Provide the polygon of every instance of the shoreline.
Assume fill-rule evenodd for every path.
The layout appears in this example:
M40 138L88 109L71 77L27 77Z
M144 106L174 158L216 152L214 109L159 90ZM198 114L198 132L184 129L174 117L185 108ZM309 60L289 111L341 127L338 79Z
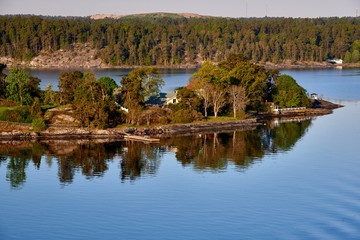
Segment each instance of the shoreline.
M101 59L91 60L92 62L86 64L67 62L57 62L57 61L50 63L49 62L43 63L35 63L32 61L20 61L7 57L2 56L0 59L0 63L3 63L7 65L7 69L14 67L18 67L30 69L51 70L87 70L92 69L96 70L109 69L132 69L146 67L155 67L161 69L196 69L201 68L203 62L194 63L190 63L171 65L121 65L115 66L107 64L102 63ZM297 61L285 60L281 63L265 62L252 62L255 64L263 66L267 69L334 69L360 68L360 63L353 63L333 64L325 61L321 62L307 61Z
M145 143L153 138L162 138L176 136L182 136L198 134L203 134L217 132L255 130L257 126L264 125L268 120L285 118L288 119L297 119L321 116L333 113L334 109L343 107L342 105L336 104L323 100L319 100L319 104L317 108L313 108L301 110L287 111L276 113L259 113L253 114L250 119L230 121L208 122L180 124L172 124L157 126L143 127L111 128L103 130L80 128L50 127L43 131L39 132L30 131L31 126L24 126L24 124L18 124L22 127L15 130L3 131L0 132L0 141L8 141L15 140L19 141L58 140L74 140L87 139L91 140L98 139L114 139L121 140L127 138L124 136L138 136L142 137ZM18 125L15 123L9 123L5 126L14 125Z

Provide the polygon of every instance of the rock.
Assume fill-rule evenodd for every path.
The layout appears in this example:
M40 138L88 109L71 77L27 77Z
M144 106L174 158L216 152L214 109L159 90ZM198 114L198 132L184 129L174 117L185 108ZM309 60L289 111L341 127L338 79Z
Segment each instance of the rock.
M95 134L102 135L109 135L112 133L110 131L106 130L98 130L94 131Z
M31 132L30 135L32 137L38 137L39 135L39 133L37 132Z

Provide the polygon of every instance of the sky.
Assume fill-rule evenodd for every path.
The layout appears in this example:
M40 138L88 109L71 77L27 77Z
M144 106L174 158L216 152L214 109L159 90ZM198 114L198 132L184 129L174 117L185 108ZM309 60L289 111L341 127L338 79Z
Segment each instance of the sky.
M360 16L360 0L0 0L0 15L11 14L26 14L56 16L88 16L96 14L114 14L123 15L141 13L161 12L180 13L196 13L202 15L229 17L288 17L301 18L312 17L329 17L356 16L357 8Z

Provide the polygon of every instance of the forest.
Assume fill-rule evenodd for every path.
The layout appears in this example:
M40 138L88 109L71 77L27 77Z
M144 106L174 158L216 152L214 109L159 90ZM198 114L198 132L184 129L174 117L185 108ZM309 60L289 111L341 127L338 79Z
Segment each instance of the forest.
M321 62L331 58L340 58L348 62L360 62L360 18L232 18L199 18L171 17L167 16L156 18L147 17L93 20L89 18L64 18L32 16L1 16L0 21L0 56L6 56L20 60L29 61L41 53L48 53L61 49L71 49L74 43L87 43L97 50L96 57L113 66L130 65L140 65L144 66L157 65L168 66L190 64L198 64L204 61L219 62L223 61L231 54L241 53L254 62L268 62L279 63L286 60L293 61L312 61Z

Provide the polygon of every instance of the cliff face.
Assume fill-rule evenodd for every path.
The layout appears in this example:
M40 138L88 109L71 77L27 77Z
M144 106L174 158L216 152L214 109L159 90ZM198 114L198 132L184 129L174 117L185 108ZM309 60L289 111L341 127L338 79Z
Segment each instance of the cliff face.
M54 52L50 52L42 51L39 55L35 57L29 62L22 61L18 61L12 58L8 57L0 57L0 62L7 64L8 67L17 66L48 68L104 68L109 66L103 63L103 60L95 57L97 50L93 48L88 44L75 44L68 49L61 49Z

